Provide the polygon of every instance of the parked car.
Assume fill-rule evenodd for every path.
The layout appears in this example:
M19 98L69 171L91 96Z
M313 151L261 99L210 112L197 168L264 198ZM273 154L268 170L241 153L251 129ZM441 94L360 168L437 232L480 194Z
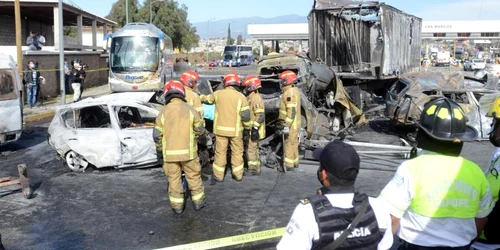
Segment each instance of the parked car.
M49 137L47 141L63 160L68 168L73 171L82 172L91 164L97 168L111 167L118 168L137 166L145 167L158 165L155 146L152 135L154 127L154 121L159 112L159 107L155 106L156 100L155 93L151 92L136 93L118 93L93 99L88 98L76 103L60 106L57 110L48 130Z
M216 60L213 60L209 62L209 67L217 67L217 65L218 65Z
M458 103L463 109L467 117L467 124L473 127L478 133L478 139L487 140L490 130L491 118L487 118L486 114L489 108L494 101L500 94L498 90L491 88L492 86L475 81L466 83L463 75L459 72L418 72L404 75L393 84L387 93L386 98L386 116L392 119L395 124L399 126L410 126L414 127L418 122L425 103L439 97L447 97Z
M465 71L471 70L471 71L483 69L485 68L486 64L485 60L481 59L471 59L473 60L466 61L463 66Z

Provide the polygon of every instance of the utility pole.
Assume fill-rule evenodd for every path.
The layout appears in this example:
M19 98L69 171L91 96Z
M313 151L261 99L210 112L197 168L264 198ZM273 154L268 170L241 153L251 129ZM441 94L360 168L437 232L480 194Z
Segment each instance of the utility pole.
M60 80L61 98L61 103L63 106L66 102L65 80L64 63L64 47L63 26L63 5L62 0L59 0L58 7L58 16L59 14L58 22L59 30L58 28L59 40L59 67L60 75L59 82Z
M126 4L125 8L126 6L126 23L127 25L129 21L129 17L128 4L128 0L125 0Z
M21 25L21 21L20 4L20 0L15 0L14 6L15 8L15 27L16 31L15 32L16 40L17 60L17 65L18 71L21 76L21 80L22 78L23 63L22 56L22 44ZM25 99L25 92L21 90L22 102L23 107L24 107Z
M456 59L456 49L457 41L455 38L454 42L453 51L453 58Z
M206 45L207 49L207 53L206 58L207 56L206 63L207 65L209 62L209 22L216 19L217 18L213 18L207 21L207 47Z

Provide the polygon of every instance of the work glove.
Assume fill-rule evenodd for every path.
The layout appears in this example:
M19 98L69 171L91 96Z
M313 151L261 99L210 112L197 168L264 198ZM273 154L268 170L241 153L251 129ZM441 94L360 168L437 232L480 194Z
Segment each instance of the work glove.
M283 130L284 126L285 125L281 122L278 122L276 125L277 130Z
M251 134L251 140L254 141L258 141L259 139L259 132L258 127L252 127Z
M288 126L287 126L283 128L283 132L285 135L289 134L290 130Z
M250 130L245 128L243 132L243 138L245 141L249 139L248 138L250 137Z

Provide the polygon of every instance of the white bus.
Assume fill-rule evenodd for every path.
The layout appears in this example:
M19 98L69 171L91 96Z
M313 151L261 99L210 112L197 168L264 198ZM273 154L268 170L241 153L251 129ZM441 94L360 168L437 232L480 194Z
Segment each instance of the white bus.
M14 60L10 55L0 54L0 145L1 145L18 140L21 136L23 124L22 99L22 93L21 95L22 88L21 79Z
M143 91L160 90L163 86L163 79L168 80L172 77L173 71L173 47L171 38L169 37L154 25L145 23L129 23L119 30L109 36L106 40L105 46L109 51L109 84L111 92Z
M223 58L223 66L229 67L230 63L232 67L238 67L244 65L249 65L252 63L253 59L252 52L252 47L250 46L238 45L228 45L224 47Z

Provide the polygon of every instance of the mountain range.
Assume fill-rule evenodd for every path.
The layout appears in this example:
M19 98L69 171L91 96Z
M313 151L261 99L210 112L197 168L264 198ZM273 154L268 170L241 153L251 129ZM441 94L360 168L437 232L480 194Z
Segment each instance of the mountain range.
M203 39L207 39L207 34L209 38L223 37L227 37L227 31L229 23L231 22L231 32L232 38L236 38L240 34L244 37L248 36L247 31L247 24L271 24L294 23L307 23L307 16L291 15L286 15L270 18L265 18L256 16L252 17L248 17L231 19L224 19L220 20L216 19L209 22L208 35L207 32L207 22L199 22L193 23L193 26L196 27L198 35Z

